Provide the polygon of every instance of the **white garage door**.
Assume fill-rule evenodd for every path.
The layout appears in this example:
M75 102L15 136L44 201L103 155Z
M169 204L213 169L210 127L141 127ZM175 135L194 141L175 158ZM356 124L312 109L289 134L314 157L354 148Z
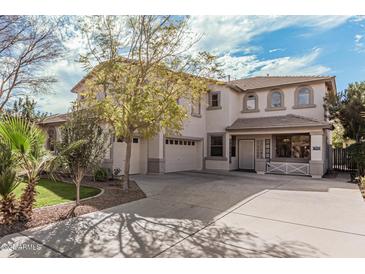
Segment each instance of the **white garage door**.
M188 139L174 139L166 138L165 143L165 172L172 172L188 170L198 170L202 168L202 160L201 145L201 141L192 140Z

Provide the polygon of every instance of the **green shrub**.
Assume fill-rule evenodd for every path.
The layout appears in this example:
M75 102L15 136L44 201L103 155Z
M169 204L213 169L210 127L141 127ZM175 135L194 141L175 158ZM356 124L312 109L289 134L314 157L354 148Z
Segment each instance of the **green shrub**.
M365 175L365 142L360 142L362 143L357 143L353 144L348 147L349 155L352 161L356 164L358 171L358 175L363 176Z
M103 168L99 168L95 171L94 176L94 177L96 181L100 181L102 182L107 181L108 177L108 173L107 169Z

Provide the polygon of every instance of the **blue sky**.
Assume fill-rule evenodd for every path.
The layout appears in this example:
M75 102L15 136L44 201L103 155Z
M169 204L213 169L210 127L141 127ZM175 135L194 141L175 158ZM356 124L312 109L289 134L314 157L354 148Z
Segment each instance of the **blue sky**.
M198 43L191 49L192 51L207 50L218 56L226 74L230 74L232 79L236 79L259 75L336 75L338 90L342 90L351 82L365 80L365 16L229 16L192 16L191 21L191 27L194 32L202 36ZM82 78L85 73L76 61L83 42L81 37L76 37L72 40L67 42L68 54L64 59L51 65L48 70L58 78L58 83L53 86L52 93L36 97L40 109L52 113L62 113L67 111L71 102L76 96L70 92L71 88Z

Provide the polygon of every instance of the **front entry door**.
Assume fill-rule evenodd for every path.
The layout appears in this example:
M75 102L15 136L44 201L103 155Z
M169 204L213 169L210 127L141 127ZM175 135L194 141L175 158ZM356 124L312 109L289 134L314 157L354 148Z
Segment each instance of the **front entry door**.
M255 141L253 140L239 140L239 168L242 169L249 170L253 170L254 168L254 147Z

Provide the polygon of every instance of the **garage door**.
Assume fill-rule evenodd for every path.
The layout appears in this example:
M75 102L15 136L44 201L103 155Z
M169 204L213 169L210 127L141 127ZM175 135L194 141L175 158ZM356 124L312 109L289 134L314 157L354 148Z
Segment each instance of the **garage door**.
M192 140L190 139L174 139L166 138L165 143L165 172L172 172L188 170L198 170L202 168L202 160L201 145L201 141Z

